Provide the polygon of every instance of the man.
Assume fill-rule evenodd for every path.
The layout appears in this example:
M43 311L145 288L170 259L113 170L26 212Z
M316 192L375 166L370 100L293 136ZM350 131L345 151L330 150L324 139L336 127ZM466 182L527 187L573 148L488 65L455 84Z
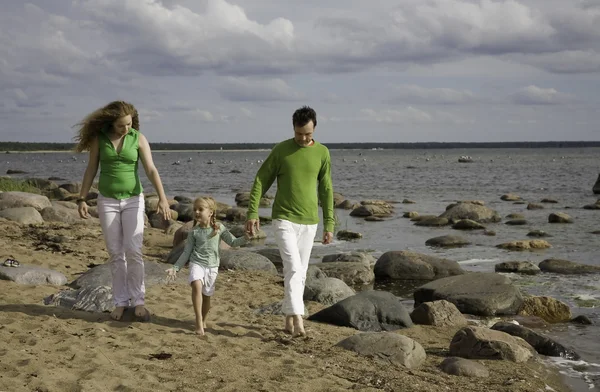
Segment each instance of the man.
M303 298L307 269L319 219L318 210L318 199L321 203L324 223L323 245L332 242L334 225L333 200L333 192L330 168L330 154L327 148L313 139L313 135L317 122L316 113L312 108L305 106L295 111L292 118L294 137L276 145L262 165L255 178L251 192L247 215L246 230L253 237L259 230L258 208L260 199L277 179L277 190L272 210L272 215L276 241L283 262L284 284L284 294L283 311L285 315L285 331L295 336L306 336L302 318L305 312Z

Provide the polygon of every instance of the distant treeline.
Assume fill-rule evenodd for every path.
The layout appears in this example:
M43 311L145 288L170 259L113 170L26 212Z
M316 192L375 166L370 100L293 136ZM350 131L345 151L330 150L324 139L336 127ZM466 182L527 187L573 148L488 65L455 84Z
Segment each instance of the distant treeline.
M427 142L405 143L323 143L331 149L429 149L460 149L487 148L556 148L579 147L600 147L600 141L549 141L545 142ZM275 145L272 143L151 143L151 149L156 150L243 150L270 149ZM74 147L73 143L15 142L0 142L0 151L72 151Z

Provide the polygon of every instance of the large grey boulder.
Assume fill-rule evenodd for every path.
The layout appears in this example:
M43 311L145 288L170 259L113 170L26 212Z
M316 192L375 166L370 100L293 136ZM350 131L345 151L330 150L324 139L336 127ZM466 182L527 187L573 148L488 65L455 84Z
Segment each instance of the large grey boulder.
M580 356L573 349L568 348L548 337L523 326L518 325L508 322L499 322L490 327L494 330L501 331L521 338L531 345L539 354L555 357L562 357L569 360L579 360Z
M192 229L193 225L193 221L189 220L177 229L174 234L173 241L173 246L174 248L178 246L180 244L185 242L189 233Z
M421 304L412 311L411 316L412 321L416 324L440 326L462 326L467 325L467 319L463 316L455 305L450 302L443 300L438 300L440 301L426 302Z
M259 254L265 257L271 261L271 262L277 266L282 266L283 262L278 248L262 248L264 249L254 250L254 252Z
M79 310L93 312L106 312L114 310L114 302L111 288L107 286L97 286L93 287L86 287L75 290L63 290L44 299L44 304L62 307L74 310Z
M189 203L179 203L172 206L170 208L177 212L177 219L180 221L184 222L188 222L193 221L194 217L193 204Z
M12 281L18 284L33 285L57 285L59 286L67 284L67 279L65 275L57 271L41 267L35 266L21 265L18 267L8 267L0 266L0 279Z
M464 220L460 220L453 224L452 228L458 230L485 230L485 226L484 226L477 222L472 220L466 219L462 219Z
M424 243L428 246L444 248L450 248L466 246L471 244L471 242L465 238L460 236L450 235L443 235L445 236L440 236L429 239Z
M557 213L551 213L548 218L548 222L551 223L573 223L573 219L568 214L559 212Z
M484 378L489 377L489 370L485 366L478 362L471 360L463 358L455 357L449 357L444 359L440 365L440 369L444 372L448 374L457 376L474 377L479 377Z
M500 215L494 210L487 207L471 203L459 203L444 212L438 217L447 219L451 222L457 222L466 219L480 223L495 222L499 222L501 219Z
M219 269L224 270L255 270L266 271L273 274L277 274L277 270L274 264L270 260L263 256L256 253L240 250L222 250L220 252L220 265Z
M546 259L539 263L538 265L542 272L548 272L569 275L583 274L600 273L600 266L590 265L583 264L574 262L568 260L556 259Z
M58 188L58 184L48 179L40 178L29 178L25 180L25 183L37 188L42 191L46 191L56 189Z
M390 331L413 326L413 323L407 310L402 303L401 299L388 292L378 291L362 291L310 316L308 319L340 326L344 326L354 328L363 331L371 331L375 332L384 331Z
M572 313L568 304L554 298L546 296L528 296L524 300L522 305L518 312L519 315L526 316L533 316L538 317L550 323L558 323L567 322L572 319Z
M322 261L323 263L336 262L361 262L368 265L375 264L376 260L371 254L365 252L351 251L353 252L331 254L323 256Z
M499 263L494 266L496 272L512 273L516 273L528 275L533 275L538 274L541 272L540 268L536 265L529 261L508 261Z
M68 284L69 286L76 289L87 287L92 287L105 286L112 287L112 277L109 263L105 263L94 267L84 273L72 282ZM148 287L158 284L166 284L166 274L165 270L170 267L168 264L152 262L154 261L144 261L145 269L145 286ZM187 274L179 273L176 280L180 283L187 283Z
M77 210L72 209L58 204L53 204L52 206L44 208L41 212L41 215L44 221L49 222L59 222L64 223L73 224L80 221L86 221L80 218Z
M374 273L377 279L414 280L432 280L450 276L464 274L464 272L458 263L454 261L409 251L388 251L379 257L374 267Z
M450 355L464 358L475 359L483 359L508 360L519 363L525 362L534 356L535 350L528 343L521 339L512 336L506 333L485 328L469 326L459 330L454 336L450 344Z
M44 222L44 221L40 213L35 208L31 207L20 207L16 208L11 208L0 210L0 218L2 218L22 224L26 225L31 224L40 224Z
M414 293L415 307L423 303L443 299L453 303L462 313L486 316L490 316L507 314L514 315L520 308L523 302L522 294L517 287L513 285L508 277L494 273L471 273L463 275L455 276L439 279L428 283L416 289Z
M320 269L329 277L337 278L352 286L369 284L373 282L375 278L374 274L369 264L366 264L362 262L330 262L315 264Z
M311 279L306 279L303 297L303 299L318 302L327 305L332 305L355 294L354 290L347 285L344 281L336 278L326 277Z
M264 314L273 315L286 315L283 311L283 300L276 302L259 308L254 311L255 314L266 315ZM305 312L303 316L308 318L308 313L306 307L305 308Z
M388 332L366 332L356 334L345 339L338 343L337 346L357 353L360 355L385 361L393 365L399 366L410 369L418 368L426 360L426 354L424 349L419 343L408 337L394 333Z
M33 193L14 191L4 192L0 193L0 211L3 210L13 208L30 207L34 208L38 211L51 206L50 200L45 196Z

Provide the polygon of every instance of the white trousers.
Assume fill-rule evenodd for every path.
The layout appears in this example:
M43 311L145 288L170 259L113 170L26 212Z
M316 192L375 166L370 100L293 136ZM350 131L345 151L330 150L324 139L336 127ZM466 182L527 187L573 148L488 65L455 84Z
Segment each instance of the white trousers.
M109 256L109 260L112 277L112 289L115 306L132 306L144 305L145 294L144 275L144 265L142 255L145 203L143 195L136 196L121 200L106 197L99 195L97 203L99 218Z
M285 315L304 315L305 311L303 297L307 270L317 228L317 224L311 225L296 224L286 220L276 219L273 223L275 231L275 238L279 249L283 264L284 282L284 298L282 310Z

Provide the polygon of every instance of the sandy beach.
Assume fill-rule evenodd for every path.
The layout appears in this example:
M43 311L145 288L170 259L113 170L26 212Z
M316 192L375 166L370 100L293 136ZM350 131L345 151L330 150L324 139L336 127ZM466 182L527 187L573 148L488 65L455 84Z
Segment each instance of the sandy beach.
M281 300L283 292L281 277L259 272L224 271L220 274L208 322L208 334L202 338L193 334L193 314L189 287L184 284L151 286L147 291L147 305L153 315L150 323L112 321L107 313L91 313L44 305L43 298L66 287L20 285L9 281L0 281L0 391L244 391L335 391L350 390L373 391L525 391L566 390L554 370L535 360L520 364L504 361L481 361L490 371L490 378L479 379L446 375L437 366L448 354L448 347L455 330L423 326L396 331L420 342L427 352L427 361L418 369L410 370L392 365L386 361L363 357L334 345L359 331L307 321L308 339L293 339L282 331L282 316L256 315L254 309ZM99 225L45 223L40 227L20 226L12 221L0 220L0 246L2 259L12 256L25 265L37 265L63 272L70 281L87 270L90 263L101 264L107 257ZM172 238L156 229L146 229L145 254L148 260L163 261L170 250ZM64 235L67 239L59 253L40 246L36 234L42 231L50 235ZM323 309L322 304L307 302L309 313Z

